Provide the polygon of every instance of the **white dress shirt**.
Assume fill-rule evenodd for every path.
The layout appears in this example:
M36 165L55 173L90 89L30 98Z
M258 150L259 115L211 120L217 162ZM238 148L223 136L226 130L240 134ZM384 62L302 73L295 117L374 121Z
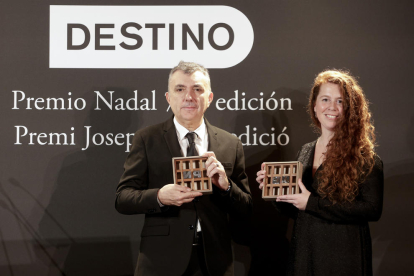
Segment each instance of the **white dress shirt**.
M197 129L193 131L198 135L195 139L195 143L197 150L199 156L200 156L206 152L208 148L208 134L204 119L203 119L201 124ZM187 148L189 147L189 143L187 138L185 137L189 131L190 132L191 132L183 126L177 121L175 117L174 118L174 124L176 129L177 135L178 140L181 148L181 152L185 158L187 153ZM197 220L197 232L201 232L201 226L199 220Z
M195 139L195 143L199 156L203 155L207 150L208 148L208 134L206 126L204 120L203 120L201 125L195 130L194 131L190 131L183 126L179 124L179 123L174 116L174 124L176 129L177 135L178 140L181 148L181 152L185 158L187 153L187 149L189 146L188 139L184 136L186 136L188 132L194 132L198 135Z

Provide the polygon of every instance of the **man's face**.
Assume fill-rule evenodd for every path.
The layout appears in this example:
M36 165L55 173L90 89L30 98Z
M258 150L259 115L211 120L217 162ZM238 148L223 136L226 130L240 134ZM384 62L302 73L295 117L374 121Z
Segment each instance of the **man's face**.
M188 127L196 128L201 124L204 113L209 106L213 99L213 94L210 90L207 77L201 72L197 71L190 75L178 69L171 77L169 85L169 90L166 94L166 98L178 122L185 127L190 128Z

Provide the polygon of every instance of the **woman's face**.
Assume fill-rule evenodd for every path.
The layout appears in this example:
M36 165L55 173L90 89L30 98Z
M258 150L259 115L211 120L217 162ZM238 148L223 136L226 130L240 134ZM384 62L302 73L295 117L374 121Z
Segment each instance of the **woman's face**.
M323 83L320 88L319 93L315 102L314 110L319 121L321 125L322 132L327 131L332 132L339 119L342 115L343 109L343 100L339 85L331 83Z

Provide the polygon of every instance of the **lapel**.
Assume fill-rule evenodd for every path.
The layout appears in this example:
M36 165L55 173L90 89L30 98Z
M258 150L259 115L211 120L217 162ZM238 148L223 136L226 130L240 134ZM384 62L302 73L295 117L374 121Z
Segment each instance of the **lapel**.
M172 117L166 121L163 125L164 137L166 143L173 158L174 157L182 157L180 145L178 141L176 129L173 122L173 117Z
M308 151L306 155L305 153L305 157L302 163L303 163L304 166L308 166L312 168L313 167L313 163L315 151L315 147L317 140L314 140L316 141L310 143L308 148L305 150Z
M306 178L306 182L310 183L309 184L305 186L312 192L316 191L318 186L318 183L316 175L312 177L313 163L315 151L315 148L317 140L313 141L315 142L311 142L305 150L305 152L303 156L302 164L304 165L304 174L306 169L306 176L303 176L303 182Z
M314 180L312 174L312 169L315 150L315 147L316 141L310 143L305 145L301 150L299 154L298 160L302 163L303 167L303 171L302 180L308 190L312 190L311 187L313 186Z
M164 122L163 126L164 136L165 141L168 147L172 157L184 157L181 153L181 148L177 138L177 134L175 126L173 120L173 116L171 118ZM207 129L209 142L208 151L213 151L218 149L219 145L216 128L209 123L206 118L204 118Z
M208 151L215 151L219 146L216 127L212 126L207 120L208 119L204 118L207 129L209 142L208 149Z

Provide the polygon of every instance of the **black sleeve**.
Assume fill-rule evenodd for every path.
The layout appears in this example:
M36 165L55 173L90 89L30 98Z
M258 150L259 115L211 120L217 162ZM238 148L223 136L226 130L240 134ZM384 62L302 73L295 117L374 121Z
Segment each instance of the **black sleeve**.
M117 188L116 195L115 207L117 211L123 214L144 214L148 213L150 214L162 212L163 208L161 208L157 200L158 193L159 189L148 189L148 168L146 150L144 141L139 131L135 133L132 144L131 150L124 164L124 172Z
M236 158L232 175L228 179L231 186L230 191L222 197L228 197L231 199L227 200L230 213L238 215L247 215L251 213L252 209L252 198L250 190L247 176L245 172L245 163L243 147L241 141L239 140L237 145L236 154Z
M371 172L360 186L359 194L354 202L342 204L333 204L328 199L324 199L317 195L312 193L309 198L305 211L313 216L333 222L338 223L358 223L370 221L377 221L381 217L383 202L383 190L384 184L383 165L379 157L376 157L375 164Z

